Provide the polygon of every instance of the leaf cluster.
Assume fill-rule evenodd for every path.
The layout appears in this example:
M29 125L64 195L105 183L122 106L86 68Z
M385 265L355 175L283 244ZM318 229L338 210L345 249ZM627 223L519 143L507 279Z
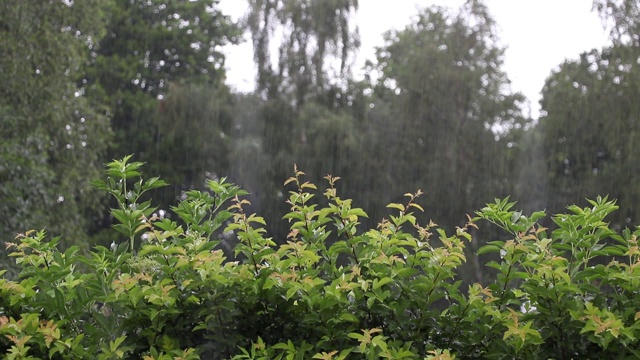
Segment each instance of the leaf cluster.
M613 202L598 197L588 208L568 207L568 213L552 216L558 228L551 232L536 223L546 215L540 211L529 216L513 210L514 204L507 199L494 201L450 234L432 222L423 226L417 219L421 191L406 194L403 202L389 204L390 216L371 229L360 226L367 213L339 195L336 187L339 177L325 176L326 187L322 192L297 169L287 181L289 213L284 217L291 230L282 246L266 235L264 218L247 212L246 192L222 179L208 181L208 191L191 191L173 210L176 220L157 215L150 203L139 200L143 192L165 184L158 179L143 180L140 170L142 164L126 158L107 164L107 179L94 184L112 195L120 204L112 210L122 242L109 248L98 246L84 256L76 246L59 252L57 238L47 241L45 231L29 231L8 245L21 271L19 280L0 279L0 350L9 359L47 358L152 359L380 359L527 358L634 358L640 355L640 295L638 231L613 232L603 219L617 208ZM509 232L511 238L489 242L478 254L494 253L500 256L487 264L498 272L497 280L489 285L474 284L462 290L458 270L466 260L465 245L472 240L471 230L483 219ZM220 245L222 238L235 236L234 256L228 259Z

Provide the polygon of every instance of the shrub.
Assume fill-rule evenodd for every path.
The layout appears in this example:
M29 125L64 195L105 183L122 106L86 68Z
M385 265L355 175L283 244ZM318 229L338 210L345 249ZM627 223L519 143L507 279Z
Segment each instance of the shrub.
M57 250L58 238L47 240L44 231L28 231L8 245L21 271L18 280L0 279L0 348L7 359L59 358L142 359L334 359L571 358L640 358L640 251L637 231L613 232L603 219L616 209L614 202L599 198L589 208L569 207L567 213L552 216L557 228L551 232L537 225L543 211L527 216L513 210L514 203L500 199L482 209L465 226L448 233L434 224L420 225L413 213L423 211L417 200L421 193L407 194L405 203L388 204L391 214L374 229L359 229L359 221L366 213L338 195L335 186L338 177L326 176L325 206L319 206L318 189L297 169L285 185L295 188L289 193L290 212L284 217L290 224L290 234L278 244L265 234L263 217L245 212L248 203L242 190L222 179L208 181L209 192L189 191L181 203L172 209L177 219L166 218L144 198L145 192L166 184L157 178L142 180L139 163L125 159L107 164L107 179L93 185L111 194L119 205L110 212L118 222L114 227L123 239L109 248L98 246L85 253L75 246L63 252ZM496 257L486 265L498 271L496 280L489 285L475 284L463 289L456 270L465 260L465 242L472 240L469 230L483 219L509 232L510 238L487 243L478 254L495 253ZM225 255L219 239L227 240L234 235L233 254Z

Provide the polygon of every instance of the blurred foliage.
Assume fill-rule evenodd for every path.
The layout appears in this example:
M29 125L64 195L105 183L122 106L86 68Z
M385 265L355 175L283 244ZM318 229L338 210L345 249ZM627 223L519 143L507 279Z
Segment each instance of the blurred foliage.
M203 1L145 1L114 0L109 3L105 34L87 51L88 64L85 74L89 96L108 105L110 123L115 136L105 160L127 154L135 154L140 159L150 164L150 172L165 177L173 186L153 193L163 209L175 204L183 189L203 184L207 173L224 172L227 164L226 141L220 138L229 130L230 121L228 112L229 90L224 83L225 73L222 46L239 41L240 31L237 25L219 10L217 2ZM105 218L95 225L95 242L108 245L113 235L103 229L114 219Z
M437 7L424 9L407 29L387 33L384 46L378 49L376 62L368 65L369 77L363 81L349 81L343 86L325 86L306 91L304 98L297 97L295 87L278 87L277 96L267 94L255 118L264 135L254 144L265 151L264 158L269 165L256 168L253 176L262 179L256 208L264 212L270 225L269 231L278 238L285 235L286 225L277 219L285 211L280 184L294 163L304 167L313 181L319 181L326 173L339 173L345 180L343 191L364 205L373 216L383 215L386 203L399 200L407 189L424 188L431 205L429 210L434 218L446 225L460 225L455 214L472 211L494 196L509 194L515 187L514 180L519 173L517 140L529 121L521 113L522 95L509 92L507 77L501 69L503 50L497 43L495 25L482 1L468 3L456 12ZM317 13L304 2L297 2L308 14L277 12L279 2L253 2L248 15L250 21L257 21L256 10L273 21L291 31L299 16L312 22ZM295 60L298 67L315 68L317 57L306 54L303 61L284 50L279 53L279 66ZM256 41L269 41L268 34L249 23L256 57L267 56ZM263 70L258 65L258 80L263 76L287 78L287 71ZM243 118L247 108L239 105L234 112ZM258 95L269 87L258 83ZM282 46L299 48L285 41ZM335 22L344 14L337 12Z
M105 108L96 100L86 96L86 89L81 77L85 66L85 51L105 30L105 1L85 1L73 6L60 1L9 1L0 3L0 109L0 161L0 238L10 240L19 232L27 228L44 228L57 233L65 233L64 246L86 244L87 225L96 219L96 210L100 210L99 196L87 185L87 181L97 176L110 136L109 123L105 116Z
M610 29L610 39L617 45L627 45L636 47L640 45L640 3L635 0L593 0L593 7L600 15L604 25Z
M170 181L180 181L176 186L189 185L206 171L213 171L203 157L211 155L208 147L195 148L205 143L203 137L218 136L228 128L229 120L223 108L228 98L228 90L224 82L224 56L221 50L223 45L239 42L240 30L227 16L221 13L216 2L206 1L169 1L113 0L110 6L106 34L90 53L90 64L86 76L93 89L92 96L103 99L111 108L111 125L116 135L114 145L110 151L115 156L122 154L136 154L139 158L152 164L152 172L161 173ZM166 144L169 139L185 147L172 150L174 143ZM194 157L194 161L185 161L185 156ZM203 136L198 139L186 138L192 136Z
M172 185L154 196L166 208L175 203L182 193L188 189L203 188L207 179L228 173L231 142L231 127L233 119L232 97L226 86L171 84L167 96L160 102L155 118L157 126L153 129L153 147L146 150L148 155L151 170L160 175Z
M380 157L385 157L392 180L387 185L392 195L399 197L406 188L423 187L433 207L429 210L437 221L451 225L456 213L468 212L489 200L489 194L507 195L514 185L507 182L517 170L513 136L529 121L521 113L522 94L510 92L508 79L501 69L503 50L497 43L495 24L482 2L469 1L455 13L439 7L426 8L405 30L386 33L384 46L378 49L377 64L370 71L377 71L382 75L373 88L375 103L383 102L390 113L382 120L383 132ZM409 155L405 161L395 161Z
M344 85L349 75L350 56L359 46L359 37L351 18L358 7L358 0L329 0L325 1L309 0L288 1L284 0L248 0L249 8L246 18L247 27L250 32L254 50L254 58L257 68L257 92L266 95L268 99L280 98L284 95L300 107L311 97L323 94L332 85ZM271 43L276 37L281 37L277 55L274 59ZM335 62L339 63L339 67L332 66Z
M544 87L542 105L543 114L538 129L542 135L542 142L548 169L548 194L550 209L558 210L561 202L571 199L576 201L601 194L607 194L618 199L623 210L612 221L619 228L627 227L638 220L637 204L640 200L640 188L631 180L640 169L637 159L640 153L636 144L640 139L639 123L640 109L636 100L640 95L640 69L637 62L640 52L636 47L616 45L611 47L582 54L578 60L564 62L548 79Z
M416 214L419 221L433 220L447 229L465 225L459 214L470 213L493 198L512 195L526 212L542 208L558 213L570 202L586 206L586 199L608 194L617 198L622 209L610 218L612 228L621 229L637 222L636 204L640 201L640 189L630 180L639 169L636 161L638 110L637 106L638 10L634 0L594 0L594 8L611 31L611 46L586 52L552 71L543 89L542 116L537 122L525 114L525 99L512 89L503 68L504 49L487 5L481 0L468 0L458 9L433 6L420 9L405 28L387 32L375 58L366 63L364 80L355 80L350 71L360 42L354 15L359 6L356 0L248 0L246 15L234 23L215 1L120 0L75 2L48 0L43 2L11 0L0 5L0 82L0 130L5 140L0 145L0 237L10 241L22 228L44 228L63 235L61 244L110 244L118 235L109 227L117 218L96 212L104 201L85 185L102 162L130 153L147 164L148 173L164 178L170 186L151 189L144 197L153 197L163 213L186 197L189 189L206 190L208 181L225 176L249 191L250 209L265 215L267 233L282 243L291 229L282 217L288 211L287 196L281 185L295 163L306 170L310 181L318 184L326 174L339 174L344 179L335 186L366 209L371 218L361 218L359 227L366 230L388 215L386 204L400 202L408 189L423 189L429 218ZM226 85L223 46L240 42L244 36L252 42L257 75L254 93L235 93ZM457 268L466 284L496 276L480 266L491 254ZM468 256L488 241L504 235L504 229L470 229L474 239L465 250ZM326 239L329 245L337 240L334 233ZM326 206L328 199L318 199L318 206ZM550 218L542 225L556 227Z

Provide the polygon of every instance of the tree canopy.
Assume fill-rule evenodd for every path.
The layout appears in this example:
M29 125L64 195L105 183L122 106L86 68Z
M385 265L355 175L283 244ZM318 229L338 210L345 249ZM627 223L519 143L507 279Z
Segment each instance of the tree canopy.
M466 206L488 201L481 194L498 193L506 190L503 179L510 176L508 166L508 137L499 136L523 126L526 120L521 113L522 94L511 92L508 78L502 69L503 49L497 41L494 21L483 2L469 1L455 14L442 7L433 7L422 10L412 24L403 30L386 33L384 46L378 49L377 65L372 68L381 74L373 90L374 95L384 102L393 115L387 116L383 140L391 168L387 170L394 177L393 186L399 186L398 193L408 186L424 187L436 213L465 211ZM392 161L407 152L411 148L412 160L404 162ZM442 213L444 220L452 213ZM438 204L449 204L446 209ZM502 161L492 161L498 156ZM445 188L451 191L436 191Z
M10 242L16 233L39 227L61 237L62 247L116 244L122 239L122 212L139 215L133 207L109 214L97 211L108 201L88 185L104 162L129 155L146 164L147 173L168 180L169 187L152 186L144 195L145 216L175 220L176 229L199 218L202 212L180 209L180 200L195 201L194 209L209 204L216 190L208 185L228 179L249 190L247 209L264 214L264 239L287 247L300 233L292 233L290 191L297 191L288 177L303 170L312 185L330 180L334 189L364 208L368 215L340 213L345 219L359 218L350 230L392 229L388 206L399 211L406 194L424 194L424 213L416 214L414 220L453 231L466 225L464 217L496 198L511 195L523 211L546 209L561 214L566 204L592 205L583 198L600 198L599 203L614 206L604 195L618 199L621 210L608 220L616 231L637 222L640 188L631 180L640 167L637 163L640 36L640 15L637 0L595 0L593 4L611 33L611 44L585 52L551 70L542 90L542 116L536 121L523 113L525 97L513 91L503 65L505 51L489 6L482 0L469 0L457 9L435 6L420 8L405 28L386 32L374 58L366 62L364 80L352 75L353 59L361 43L355 15L360 3L355 0L247 0L245 17L231 20L217 0L42 0L8 0L0 4L0 182L0 238ZM465 256L483 250L481 256L456 268L465 283L497 281L499 269L485 269L481 264L499 259L502 252L482 246L504 234L505 228L468 229L473 241L464 251ZM253 46L253 60L257 71L255 92L235 93L226 81L225 47L245 40ZM242 252L233 253L240 235L220 225L202 237L223 239L219 245L229 262L242 260ZM148 244L136 229L149 223L135 216L128 223L132 255ZM305 205L312 209L350 204L350 200L318 196ZM344 229L323 233L323 245L330 247L340 241ZM141 184L108 183L102 185L139 190ZM543 225L556 230L564 226L550 217ZM420 236L418 228L411 228L412 236ZM149 207L151 197L158 208Z
M54 233L66 233L65 244L85 242L88 223L94 220L97 198L87 182L98 175L111 136L106 111L101 102L87 96L87 86L82 76L86 68L85 54L105 32L105 3L100 1L85 1L74 4L58 1L9 1L0 4L0 135L3 140L0 144L0 177L2 200L0 204L0 237L7 241L26 228L45 228Z
M350 20L358 7L358 0L335 0L325 1L303 0L296 1L276 0L250 0L247 22L254 48L254 57L258 71L257 82L257 91L265 94L270 98L280 97L283 93L290 95L298 106L302 106L309 96L321 95L332 85L345 83L344 79L349 76L349 57L359 46L358 32ZM276 36L281 36L277 57L272 58L271 44ZM334 59L338 60L339 66L331 66Z
M548 77L543 89L542 112L537 130L542 136L541 143L544 150L546 165L546 197L548 206L552 209L558 209L561 202L570 199L576 201L599 194L606 194L618 199L623 210L612 221L619 227L624 227L637 220L638 215L636 205L640 199L640 189L633 181L629 181L638 170L637 158L638 124L640 112L636 99L639 95L638 81L640 74L637 61L640 52L637 40L640 33L638 3L631 1L594 1L594 6L603 17L604 23L612 29L611 36L612 44L602 49L596 49L580 54L579 59L566 61Z
M225 82L225 58L221 47L239 42L241 33L239 27L226 15L221 12L217 3L203 0L191 1L169 1L115 0L109 5L106 34L90 53L91 63L85 75L92 87L92 96L100 98L109 106L111 126L116 136L108 154L114 157L123 154L135 154L139 160L149 162L151 170L174 184L171 188L156 195L166 209L175 202L181 191L188 187L202 184L206 173L223 172L227 169L224 139L219 138L229 131L230 119L225 107L230 99L229 90Z

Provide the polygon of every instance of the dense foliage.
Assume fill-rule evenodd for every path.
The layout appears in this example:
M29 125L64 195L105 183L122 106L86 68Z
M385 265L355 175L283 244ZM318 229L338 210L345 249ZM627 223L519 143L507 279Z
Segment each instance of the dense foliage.
M95 220L97 195L88 185L90 180L99 176L101 164L111 137L110 126L103 107L95 100L84 96L86 89L81 80L85 65L85 49L104 33L105 20L98 1L84 1L72 6L63 2L39 2L10 0L0 3L0 139L0 236L5 241L26 227L46 228L54 232L66 232L68 243L80 244L86 240L87 226ZM6 258L0 254L0 263Z
M586 208L568 207L568 212L551 216L558 228L552 232L536 224L544 212L524 216L506 198L487 205L464 225L449 232L433 223L419 224L414 214L423 210L418 201L422 193L406 194L404 202L388 204L390 215L375 227L362 229L357 225L368 215L349 200L340 197L335 187L340 178L328 175L324 192L306 180L298 169L287 181L290 231L285 242L265 237L264 218L245 212L248 204L243 191L223 179L208 181L208 191L191 191L169 216L142 199L145 192L166 184L157 178L142 180L139 164L127 158L107 164L107 179L93 184L112 195L119 205L110 212L119 221L114 227L121 237L109 248L98 246L85 255L76 246L60 252L57 238L47 240L44 231L28 231L8 245L21 271L19 280L0 279L0 348L7 359L49 358L148 359L230 359L347 359L558 358L637 358L640 354L640 254L637 231L615 232L609 228L604 218L616 209L614 202L599 198ZM486 265L497 271L497 281L461 288L457 270L466 259L464 248L471 239L470 229L492 223L503 229L509 235L483 246L479 252L500 254ZM222 243L234 243L231 257L226 256ZM318 206L320 191L328 204Z
M91 88L86 96L99 99L109 106L111 126L116 135L109 152L110 158L119 157L123 154L135 153L138 158L147 162L153 172L160 173L175 186L166 190L157 197L163 206L174 204L176 195L187 188L198 186L207 171L226 172L225 144L219 144L220 134L227 132L231 123L228 109L230 101L229 88L224 84L225 72L225 57L221 50L222 46L239 42L240 28L219 10L217 2L205 1L172 1L110 0L103 5L108 13L105 33L88 52L90 61L85 76Z
M358 7L358 0L317 1L248 0L247 28L251 34L254 51L254 58L258 72L257 77L257 92L271 99L283 98L283 94L291 97L296 106L301 106L312 97L324 94L329 88L346 84L351 54L359 47L359 38L350 19ZM274 57L271 42L277 35L281 37L277 55ZM332 60L340 64L336 67L331 64Z
M339 32L330 36L316 31L317 23L329 23L320 7L333 8L335 28L343 32L355 26L343 24L357 7L354 1L317 2L316 7L304 7L314 1L285 2L273 1L251 1L249 18L255 58L264 60L267 68L258 65L258 98L239 97L234 124L243 130L235 134L231 146L241 152L249 152L254 156L242 158L247 162L229 161L244 175L231 178L255 195L252 200L255 209L266 215L269 233L277 238L286 236L288 229L280 220L285 211L280 184L295 163L305 169L311 181L319 182L327 172L340 174L346 181L339 185L346 195L367 208L373 218L383 217L386 203L399 201L407 188L425 187L430 212L436 221L448 226L462 225L457 214L472 211L495 196L517 195L512 190L520 169L516 144L517 133L530 121L521 112L522 95L509 90L509 81L502 68L504 49L498 44L496 25L483 2L471 1L455 10L435 6L422 9L406 28L386 32L383 44L365 70L365 79L360 81L349 79L348 66L340 70L345 73L330 83L314 76L331 79L330 64L335 64L355 50L356 36L350 41L335 39ZM268 25L259 21L266 17L278 31L282 30L287 37L275 59L265 50ZM310 45L314 40L339 51L324 53ZM287 76L294 72L304 88ZM495 128L503 128L503 133L496 139Z
M538 122L526 115L523 95L512 91L502 66L504 54L490 10L481 0L468 0L457 10L437 6L420 9L407 27L387 32L375 58L366 63L363 80L351 75L351 66L360 41L354 22L357 0L249 0L247 16L234 23L215 0L28 0L7 0L0 4L0 239L10 243L18 231L43 228L61 238L47 239L45 231L26 232L0 251L4 279L0 281L0 346L8 358L167 357L274 358L413 358L457 356L463 358L590 358L638 357L638 230L622 230L639 222L640 187L632 180L637 172L640 14L636 0L594 0L594 6L611 30L611 46L586 52L551 71L542 92L542 111ZM236 93L226 84L223 46L241 42L243 29L253 45L257 75L254 93ZM147 164L147 172L168 181L139 179L139 164L122 160L109 164L107 180L90 187L104 160L130 153ZM553 216L525 216L505 199L486 206L471 220L461 216L510 193L525 213L544 208ZM295 162L308 173L297 172L282 188ZM426 189L419 206L417 194L403 194L415 188ZM322 178L326 173L340 174L344 179ZM608 193L617 204L596 196ZM328 184L324 193L311 184ZM110 193L112 212L104 211Z
M541 143L548 166L548 196L564 200L582 198L593 195L593 189L617 198L624 210L612 220L619 226L627 226L638 217L638 209L633 205L640 201L640 189L628 180L638 171L638 149L634 144L640 136L637 121L640 109L634 100L640 93L638 85L639 72L637 68L638 49L620 45L582 54L578 60L566 62L548 78L544 89L545 97L541 103L545 112L540 121L539 131L544 135ZM553 204L555 210L561 205Z

